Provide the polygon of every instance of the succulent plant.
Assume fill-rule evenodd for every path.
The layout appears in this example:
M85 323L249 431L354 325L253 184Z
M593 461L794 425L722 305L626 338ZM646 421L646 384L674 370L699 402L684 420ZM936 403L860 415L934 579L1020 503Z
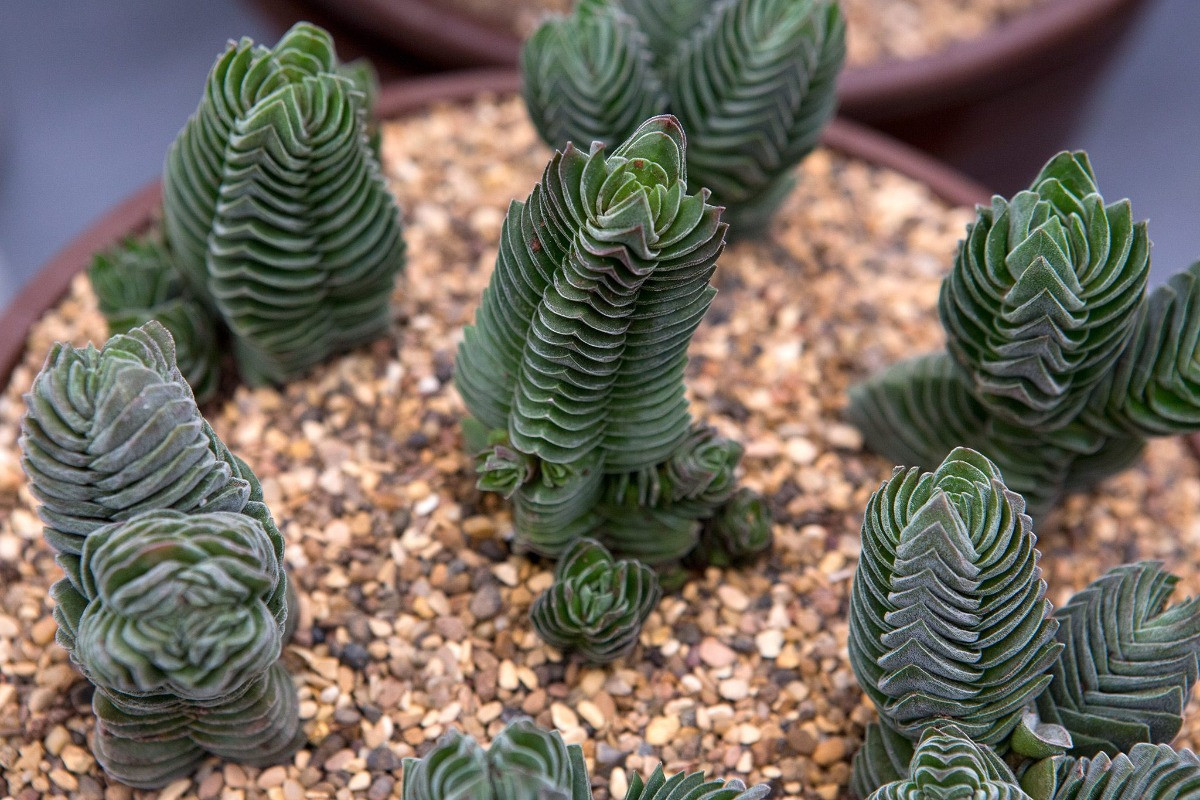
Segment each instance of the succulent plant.
M580 745L566 745L557 731L543 731L527 719L508 724L486 752L472 739L452 730L440 739L433 750L420 759L408 758L404 762L403 800L506 800L510 798L537 798L547 800L591 800L591 789Z
M231 330L239 369L249 384L285 381L300 374L332 354L379 336L387 326L389 297L404 254L398 211L368 140L366 73L338 65L330 35L309 23L298 23L270 50L246 39L231 44L213 67L200 105L168 152L164 176L164 225L180 270L197 297Z
M531 610L531 622L542 640L563 651L579 653L586 661L599 664L613 661L628 653L636 644L643 624L661 597L660 582L652 569L635 560L615 560L601 544L591 539L581 539L570 548L556 566L553 585L537 598Z
M869 796L869 800L1030 800L1007 765L989 747L978 744L952 725L928 728L915 750L906 777L881 787Z
M171 254L164 244L150 237L128 239L112 249L95 255L88 274L101 311L107 319L110 335L125 333L151 320L156 320L168 329L175 343L177 364L199 403L213 397L219 382L219 348L217 330L203 305L191 297L171 260Z
M1168 745L1136 744L1127 754L1122 753L1112 757L1102 753L1091 759L1060 758L1047 763L1048 770L1026 775L1021 784L1033 800L1181 800L1200 796L1200 758L1188 750L1175 751Z
M878 722L871 722L866 726L862 745L853 758L849 789L851 796L865 800L881 787L902 780L906 777L915 751L915 743L907 737Z
M98 721L95 750L99 763L116 778L133 786L154 788L189 772L207 753L261 765L287 756L301 743L295 690L277 658L295 623L283 561L283 540L262 498L261 486L249 467L229 451L204 420L176 364L171 334L155 320L112 337L101 350L56 344L29 392L21 440L24 466L45 525L45 534L67 576L52 587L59 641L96 687L93 706Z
M1057 623L1051 618L1030 519L1024 512L1022 498L1006 488L995 465L975 451L961 447L951 452L935 472L898 468L869 501L862 529L862 552L851 593L849 646L851 665L863 689L875 703L883 724L915 741L929 728L949 720L976 743L1004 744L1021 720L1023 708L1043 691L1051 679L1047 671L1063 646L1053 641Z
M791 187L790 170L816 145L835 108L835 82L845 56L845 24L835 0L668 0L582 0L570 17L548 19L525 44L521 58L526 105L540 134L552 147L601 141L612 145L625 139L646 116L670 112L679 118L693 142L687 157L692 191L707 186L718 203L728 208L727 220L739 236L765 225Z
M735 495L734 473L742 448L691 421L683 383L688 344L716 291L708 284L724 244L725 225L704 190L688 195L683 130L675 118L659 116L644 123L629 140L609 152L598 144L586 155L572 145L555 154L527 201L509 207L494 275L458 350L454 380L472 416L463 426L476 445L481 487L511 495L519 544L554 558L580 537L594 537L615 551L656 565L677 562L697 546L702 525Z
M528 720L518 720L509 724L495 739L486 752L471 738L450 730L423 758L405 758L402 800L592 800L591 784L580 745L566 745L557 731L544 731ZM636 774L631 778L626 800L762 800L770 793L764 784L747 790L741 781L707 781L702 773L665 777L660 764L647 782Z
M897 461L933 469L950 448L961 445L981 451L998 463L1008 485L1024 495L1033 517L1044 515L1067 492L1081 490L1130 465L1138 457L1146 437L1200 430L1200 336L1200 263L1147 296L1149 244L1145 223L1134 223L1128 200L1105 205L1086 154L1063 152L1049 161L1028 190L979 208L941 290L939 311L947 336L947 352L901 362L853 389L848 413L870 447Z
M1073 756L1116 755L1140 743L1170 743L1181 728L1183 711L1200 670L1200 600L1192 599L1167 608L1166 604L1178 579L1154 563L1147 562L1114 568L1078 593L1054 614L1061 622L1056 638L1066 647L1051 669L1054 679L1037 701L1041 718L1065 726L1073 740Z

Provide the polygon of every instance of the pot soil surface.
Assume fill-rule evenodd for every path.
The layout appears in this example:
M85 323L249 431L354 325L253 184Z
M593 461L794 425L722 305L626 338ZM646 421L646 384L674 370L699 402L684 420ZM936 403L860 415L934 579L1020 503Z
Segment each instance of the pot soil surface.
M697 416L746 444L745 483L770 497L776 521L776 550L768 560L743 570L710 569L659 603L631 657L607 669L583 668L540 643L526 618L532 599L552 582L550 565L510 553L511 517L503 502L479 492L458 431L463 408L450 382L455 347L489 277L506 204L527 195L549 158L514 97L434 110L384 126L384 166L407 214L408 274L397 293L391 338L337 359L284 390L240 388L205 411L220 436L253 466L288 542L287 555L302 600L299 633L284 657L298 684L308 745L290 764L259 770L209 761L196 775L167 787L163 797L364 797L400 796L400 758L422 752L451 725L487 741L514 715L525 714L583 744L601 799L623 796L629 776L664 760L670 770L697 769L774 784L776 798L843 798L852 756L874 712L859 692L847 661L847 607L864 505L893 465L862 451L859 434L841 420L847 385L883 365L942 345L935 309L938 287L971 212L938 202L926 187L901 175L821 148L804 162L798 185L766 238L729 247L717 270L718 297L693 342L689 382ZM107 783L85 746L93 726L87 687L55 644L48 588L59 576L20 469L17 440L25 393L53 340L102 342L106 331L87 282L80 276L66 299L30 330L29 349L0 399L0 793L29 799L52 794L119 800L132 792ZM1200 470L1181 440L1158 440L1138 466L1067 505L1040 529L1043 565L1056 605L1110 566L1141 558L1158 558L1181 577L1181 591L1200 591ZM1200 745L1200 714L1193 708L1179 745Z

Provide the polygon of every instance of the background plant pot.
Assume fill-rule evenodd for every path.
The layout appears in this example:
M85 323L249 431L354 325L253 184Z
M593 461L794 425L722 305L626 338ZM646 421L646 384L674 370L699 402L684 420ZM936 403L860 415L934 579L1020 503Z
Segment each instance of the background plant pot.
M937 156L1006 195L1022 189L1051 154L1067 145L1066 137L1122 34L1131 27L1144 0L1050 0L973 40L960 42L925 57L846 68L839 81L841 115L871 125ZM516 65L521 44L519 36L491 21L442 7L438 0L252 0L284 24L314 13L338 27L342 38L379 63L417 70Z
M161 186L157 181L140 190L69 243L43 267L0 317L0 384L4 384L24 352L27 329L64 295L73 277L87 268L93 254L149 227L157 217L161 200ZM826 146L894 170L927 184L938 196L955 205L968 205L988 200L989 190L936 160L852 122L838 119L829 126L823 138ZM509 68L476 70L394 82L383 87L376 110L380 119L396 118L438 102L465 101L481 93L513 93L520 88L520 75Z

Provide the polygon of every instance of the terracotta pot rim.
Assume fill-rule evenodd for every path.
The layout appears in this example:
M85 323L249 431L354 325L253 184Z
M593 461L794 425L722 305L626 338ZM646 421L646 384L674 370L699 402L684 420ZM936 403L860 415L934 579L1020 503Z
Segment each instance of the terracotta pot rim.
M1002 91L1057 60L1064 48L1087 47L1090 31L1110 23L1119 12L1130 10L1145 0L1051 0L992 28L976 39L954 43L941 50L912 60L891 59L869 65L848 67L838 82L843 112L854 117L895 117ZM400 48L434 64L451 67L513 66L517 63L521 42L517 35L460 12L439 8L440 0L308 0L355 31L385 45Z
M149 226L157 216L161 203L161 183L156 180L128 198L77 236L38 271L0 316L0 385L6 385L23 354L29 329L66 294L72 279L89 265L92 255ZM854 123L836 119L825 132L824 144L836 150L894 170L921 182L946 201L959 206L987 201L989 193L981 186L928 156ZM520 76L514 69L472 70L433 77L398 81L385 86L378 101L379 118L389 119L425 109L438 102L465 102L482 93L509 94L519 90Z

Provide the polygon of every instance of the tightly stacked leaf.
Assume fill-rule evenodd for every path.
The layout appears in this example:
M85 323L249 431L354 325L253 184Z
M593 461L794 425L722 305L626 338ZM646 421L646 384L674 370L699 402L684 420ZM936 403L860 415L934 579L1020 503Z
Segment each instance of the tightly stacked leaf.
M682 384L688 345L716 291L709 285L727 230L706 192L687 194L684 133L674 117L650 119L610 154L598 144L587 155L571 145L554 156L526 203L513 202L504 224L496 267L473 324L465 330L455 367L455 382L473 418L464 425L471 448L478 454L479 486L512 497L518 539L524 547L555 558L580 537L595 537L615 552L656 566L677 562L697 547L705 521L716 520L707 550L730 551L728 558L753 556L769 545L769 522L738 495L739 510L727 516L725 507L735 498L734 472L742 454L740 446L692 422Z
M532 798L540 800L592 800L592 790L581 747L564 743L559 732L541 730L528 720L519 720L508 725L496 738L486 752L473 739L451 731L441 738L432 750L420 759L408 758L404 763L403 800L502 800ZM626 800L761 800L769 794L769 787L762 785L748 789L739 781L706 781L702 773L674 775L667 780L660 766L646 783L636 774L631 781Z
M108 251L95 256L88 275L101 311L107 319L110 335L125 333L152 320L158 321L169 331L175 343L177 363L184 377L192 388L197 401L202 403L213 396L219 384L219 348L217 332L204 306L193 298L187 290L165 244L149 237L129 239Z
M661 597L659 582L655 572L639 562L631 560L615 561L602 545L592 539L582 539L575 543L557 564L553 585L536 600L531 610L531 623L544 642L565 651L579 653L586 661L599 664L611 662L628 653L636 644L643 624Z
M301 742L295 690L277 658L288 631L288 583L282 567L283 544L252 471L223 445L201 415L176 363L170 333L154 321L111 338L101 350L56 344L29 392L21 440L23 464L45 525L45 534L66 574L53 588L59 642L96 686L92 704L98 719L95 755L103 767L118 780L139 787L157 787L187 773L208 753L256 764L272 763L291 754Z
M1143 744L1134 745L1128 755L1122 753L1113 758L1101 753L1093 759L1076 759L1065 757L1049 760L1045 771L1040 771L1035 779L1028 773L1021 783L1032 800L1186 800L1200 796L1200 758L1188 750L1176 751L1166 745Z
M298 22L272 50L246 40L230 45L211 70L202 102L169 151L164 172L164 226L179 270L198 299L232 333L234 354L243 378L252 385L291 380L331 355L381 335L388 322L388 300L404 254L398 212L368 137L369 75L360 68L338 66L330 35L313 25Z
M977 744L955 727L930 728L923 736L913 755L908 777L882 786L869 796L869 800L1029 800L1009 768L990 748Z
M611 144L624 140L648 116L670 112L679 118L691 139L688 161L692 191L707 186L716 202L728 208L726 219L738 236L764 226L792 186L791 168L813 149L835 109L835 83L845 55L845 24L835 0L581 0L570 17L549 20L528 40L521 54L525 99L530 115L544 140L553 147L599 141Z
M862 528L862 550L851 596L849 646L851 667L879 713L880 723L871 725L853 767L852 790L863 799L883 785L917 781L915 765L922 763L923 739L950 726L973 746L1008 756L1025 785L1053 785L1064 759L1083 755L1133 753L1135 745L1168 743L1181 728L1183 711L1200 669L1200 600L1165 605L1176 580L1151 562L1119 567L1098 579L1052 616L1031 524L1020 495L1007 489L996 466L978 452L958 447L933 474L899 467L870 499ZM894 785L884 797L910 797Z
M1146 297L1150 245L1144 223L1134 223L1128 200L1105 205L1085 153L1061 153L1050 161L1028 189L1009 201L995 196L990 207L981 206L941 291L939 307L949 352L901 362L852 390L849 417L863 431L867 445L896 461L933 469L951 448L962 445L980 450L999 465L1008 485L1025 496L1032 516L1041 517L1067 492L1083 489L1128 466L1138 457L1147 436L1200 431L1200 263Z

